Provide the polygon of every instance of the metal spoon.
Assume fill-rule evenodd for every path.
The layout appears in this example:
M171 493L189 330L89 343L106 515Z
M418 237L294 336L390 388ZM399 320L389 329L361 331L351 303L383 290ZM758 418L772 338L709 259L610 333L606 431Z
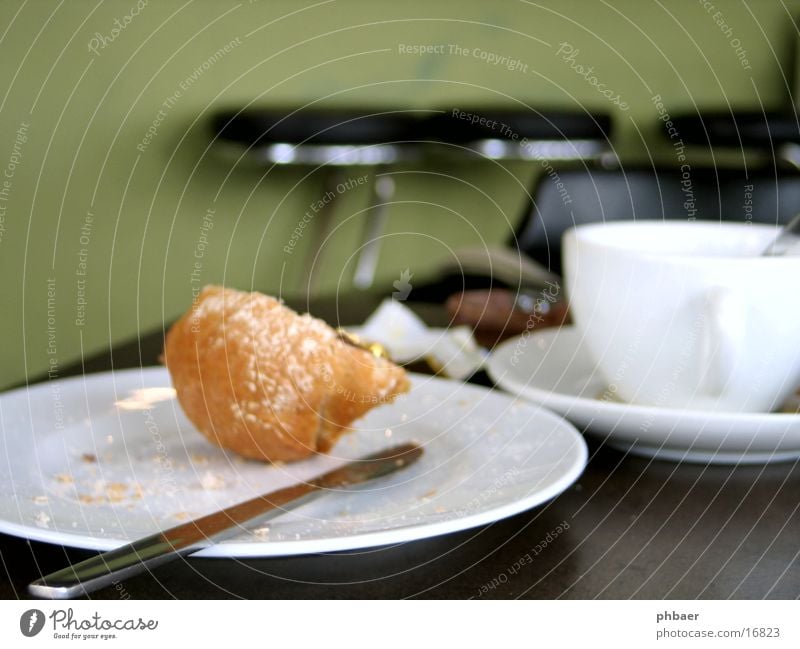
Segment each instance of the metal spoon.
M762 253L762 256L769 256L800 255L800 213L798 213L779 233L776 237L766 248Z

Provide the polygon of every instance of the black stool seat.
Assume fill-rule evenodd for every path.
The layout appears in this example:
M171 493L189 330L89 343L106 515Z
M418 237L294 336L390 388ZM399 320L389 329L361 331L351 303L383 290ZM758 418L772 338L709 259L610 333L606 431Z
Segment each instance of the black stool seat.
M318 145L363 145L393 143L421 138L421 120L416 112L375 112L371 113L336 110L301 110L292 112L263 110L253 110L236 113L221 113L214 118L214 130L219 138L247 146L280 143Z
M456 154L460 154L465 150L481 157L505 160L585 160L593 158L609 150L608 142L612 122L608 115L564 112L542 112L530 110L470 110L455 108L444 111L428 120L427 126L429 139L444 144L455 145L452 150Z
M416 159L424 147L427 154L435 155L447 150L433 143L457 145L449 153L461 156L475 155L497 159L543 159L554 160L587 159L607 150L611 124L610 116L583 113L463 109L374 112L370 113L340 110L301 109L297 111L255 110L221 113L213 119L214 136L221 141L248 148L255 155L268 162L303 164L383 164L409 158ZM331 147L351 147L346 150Z
M770 148L787 143L800 143L800 120L794 112L720 112L680 116L675 117L672 121L679 137L686 143L714 146Z
M267 163L313 165L381 165L417 157L418 142L423 131L418 111L372 113L338 110L301 109L293 112L266 110L250 110L237 113L230 112L217 115L213 121L214 134L220 141L247 148L250 156Z
M676 169L639 168L614 170L584 169L559 170L561 188L545 175L534 192L534 203L517 236L518 247L554 272L561 271L561 236L570 226L602 221L641 219L668 219L727 221L745 223L786 224L796 213L800 204L800 178L792 175L777 175L764 171L746 176L743 170L694 168L689 176Z
M428 119L429 134L432 139L445 142L463 144L485 139L497 139L511 141L518 141L523 138L531 140L600 140L605 142L610 135L611 123L609 115L581 113L497 110L464 110L455 107Z

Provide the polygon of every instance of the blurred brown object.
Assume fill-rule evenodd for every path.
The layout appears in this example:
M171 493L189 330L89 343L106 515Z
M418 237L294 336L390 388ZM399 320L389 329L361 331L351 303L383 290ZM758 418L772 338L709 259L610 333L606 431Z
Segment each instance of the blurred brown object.
M782 406L780 412L791 414L800 414L800 387L798 390L790 396Z
M552 291L554 285L537 291L516 292L506 289L472 290L454 294L447 298L445 305L454 325L467 325L472 327L476 341L483 346L489 348L506 339L520 334L527 330L531 330L563 325L569 322L569 316L567 304L560 297L557 291Z

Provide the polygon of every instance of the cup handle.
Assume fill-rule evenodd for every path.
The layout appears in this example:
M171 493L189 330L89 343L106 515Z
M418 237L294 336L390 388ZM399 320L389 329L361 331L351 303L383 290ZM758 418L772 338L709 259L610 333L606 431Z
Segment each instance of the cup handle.
M716 287L709 290L705 295L703 314L703 322L699 354L700 379L698 385L698 392L704 396L717 397L721 396L725 390L730 377L740 359L740 352L745 342L745 310L739 299L729 290L721 287Z

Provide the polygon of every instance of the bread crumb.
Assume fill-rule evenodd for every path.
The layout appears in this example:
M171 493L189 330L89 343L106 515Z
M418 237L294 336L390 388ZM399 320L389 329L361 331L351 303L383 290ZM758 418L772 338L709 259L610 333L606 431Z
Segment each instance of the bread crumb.
M206 471L201 478L201 485L204 490L212 490L225 488L226 484L224 478L218 474L214 473L210 471Z
M48 514L43 511L39 511L35 518L36 525L43 528L49 528L49 524L51 520L51 518Z
M270 532L270 528L267 526L261 527L253 530L253 535L262 540L268 539Z
M124 483L109 483L105 490L105 494L110 502L120 502L126 498L128 487Z

